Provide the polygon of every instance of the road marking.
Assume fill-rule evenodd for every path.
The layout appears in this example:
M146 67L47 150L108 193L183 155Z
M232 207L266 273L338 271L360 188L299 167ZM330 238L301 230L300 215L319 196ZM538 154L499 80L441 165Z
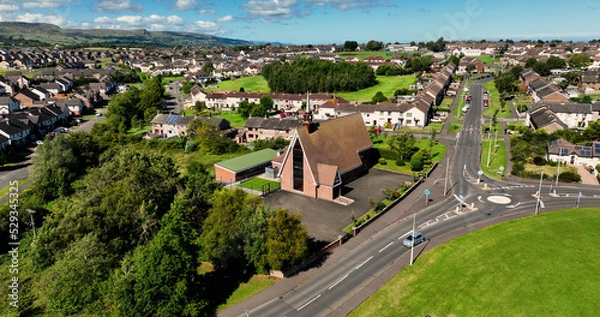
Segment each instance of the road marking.
M379 250L379 254L380 253L386 249L394 243L392 242L390 242L390 243L381 249Z
M355 268L357 270L373 258L373 256L370 257L360 264Z
M321 294L318 295L314 298L297 309L297 311L300 311L301 310L316 300L320 297L321 297Z
M514 205L505 206L507 207L505 208L510 208L511 209L515 208L520 205L520 202Z
M398 240L402 240L407 236L413 232L412 230L410 231L409 231L403 235L401 235L398 239Z
M332 285L327 289L330 290L333 288L349 276L348 274L346 275L339 280L337 281Z

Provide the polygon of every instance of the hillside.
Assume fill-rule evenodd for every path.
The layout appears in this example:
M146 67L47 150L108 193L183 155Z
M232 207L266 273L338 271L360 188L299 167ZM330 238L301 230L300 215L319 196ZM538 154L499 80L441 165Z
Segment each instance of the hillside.
M223 46L250 45L254 43L246 41L213 36L211 35L187 32L181 32L161 31L151 32L144 29L130 30L84 29L63 29L53 24L37 23L9 22L0 22L0 45L7 43L17 43L21 40L26 40L22 42L37 42L52 45L72 45L91 44L144 46L172 47L173 46Z

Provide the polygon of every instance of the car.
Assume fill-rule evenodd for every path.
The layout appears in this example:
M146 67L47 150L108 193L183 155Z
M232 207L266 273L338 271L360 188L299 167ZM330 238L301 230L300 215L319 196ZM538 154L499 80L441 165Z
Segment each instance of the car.
M34 143L36 143L36 145L42 145L43 143L43 141L42 140L38 140Z
M462 112L465 113L467 112L469 108L466 106L465 105L462 109Z
M436 123L438 123L442 122L442 120L438 118L433 118L429 121Z
M102 113L96 113L96 117L98 117L102 116Z
M405 247L409 247L409 248L417 245L425 241L425 238L421 232L412 232L403 240L403 244Z

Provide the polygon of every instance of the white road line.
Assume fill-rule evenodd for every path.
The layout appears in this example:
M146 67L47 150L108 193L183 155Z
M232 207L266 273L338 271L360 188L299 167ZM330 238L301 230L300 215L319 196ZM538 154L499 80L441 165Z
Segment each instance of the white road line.
M327 289L330 290L333 288L349 276L348 274L346 275L337 281L332 285Z
M366 260L360 264L355 268L357 270L373 258L373 256L370 257Z
M390 242L390 243L381 249L379 250L379 254L380 253L386 249L394 243L392 242Z
M316 300L320 297L321 297L321 294L318 295L314 298L297 309L297 311L300 311L301 310Z
M411 231L409 231L403 235L401 235L398 239L398 240L402 240L407 236L412 233L412 229Z

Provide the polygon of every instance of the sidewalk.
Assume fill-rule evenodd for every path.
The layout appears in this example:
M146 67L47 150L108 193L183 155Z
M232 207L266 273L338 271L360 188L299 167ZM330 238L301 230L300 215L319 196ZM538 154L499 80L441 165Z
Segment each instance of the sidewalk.
M243 302L218 313L220 317L235 317L244 315L246 311L249 311L265 303L283 296L291 291L298 286L308 281L313 277L330 266L340 261L348 252L391 224L412 215L415 210L420 210L425 208L425 200L424 189L430 190L429 201L429 206L443 201L449 197L443 196L444 186L444 175L447 160L445 158L424 182L401 202L361 231L356 237L350 239L344 244L336 248L320 263L315 266L299 271L296 275L280 280L275 284ZM361 291L362 296L370 296L376 289L369 288ZM454 157L454 149L451 145L447 144L447 157ZM349 305L344 305L344 309L354 309L354 307L346 307Z

